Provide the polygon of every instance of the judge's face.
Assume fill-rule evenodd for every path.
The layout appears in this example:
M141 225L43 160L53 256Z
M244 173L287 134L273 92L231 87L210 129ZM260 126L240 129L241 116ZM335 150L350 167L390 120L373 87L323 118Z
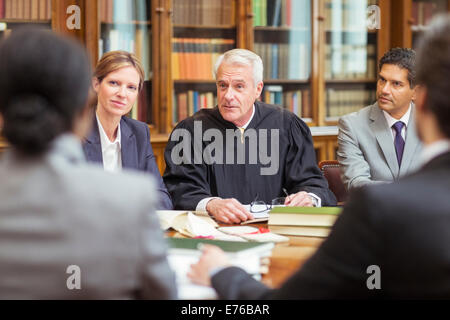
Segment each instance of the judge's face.
M94 77L93 84L94 89L97 93L98 97L98 103L97 112L100 114L105 114L110 117L115 116L120 117L129 113L137 98L140 78L138 73L135 68L131 66L127 66L111 72L100 82Z
M221 114L224 119L235 124L238 128L247 123L252 114L252 107L255 101L259 96L263 86L262 81L255 86L253 78L253 71L251 66L236 64L232 64L222 63L218 69L216 82L217 84L217 89L218 107Z
M381 69L377 84L377 96L378 106L383 110L389 113L394 118L399 119L406 113L410 105L410 102L415 99L415 87L411 88L408 79L408 70L393 64L384 64Z

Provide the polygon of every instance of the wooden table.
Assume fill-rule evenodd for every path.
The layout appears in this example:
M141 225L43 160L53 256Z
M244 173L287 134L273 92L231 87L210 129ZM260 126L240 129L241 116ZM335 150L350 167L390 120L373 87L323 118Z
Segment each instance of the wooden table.
M290 276L314 253L325 238L311 237L289 236L289 243L280 243L276 244L272 252L272 256L270 259L269 270L267 274L263 274L262 278L262 282L268 286L274 288L278 287ZM166 235L170 237L184 237L176 231L171 230L166 232ZM256 224L252 224L250 226L268 228L267 224L263 223ZM231 226L223 224L222 226Z

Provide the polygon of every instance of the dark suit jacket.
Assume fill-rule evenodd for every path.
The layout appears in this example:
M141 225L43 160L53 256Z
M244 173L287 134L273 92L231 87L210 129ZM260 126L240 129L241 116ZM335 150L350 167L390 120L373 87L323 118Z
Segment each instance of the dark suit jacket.
M449 152L434 159L423 167L420 171L395 183L358 189L353 193L344 211L338 219L329 237L299 271L292 276L279 290L271 290L249 277L243 270L233 267L222 270L212 278L212 283L222 299L316 299L339 298L367 298L371 297L390 298L450 298L450 153ZM368 290L367 281L373 284L374 271L366 271L370 265L379 265L381 289Z
M164 184L155 161L155 157L150 142L150 135L148 126L145 123L123 116L120 121L121 133L121 150L122 164L123 168L138 170L150 173L155 178L159 196L159 204L157 209L173 209L171 198ZM97 121L94 117L94 122L91 132L86 138L83 144L83 150L88 161L94 162L103 163L99 130Z

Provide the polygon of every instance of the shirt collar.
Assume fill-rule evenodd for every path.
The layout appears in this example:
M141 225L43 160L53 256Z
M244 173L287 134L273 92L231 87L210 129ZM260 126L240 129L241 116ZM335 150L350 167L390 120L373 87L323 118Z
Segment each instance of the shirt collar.
M253 107L252 112L252 114L250 118L247 123L240 127L238 128L241 128L246 129L250 123L254 116L255 112L255 106L253 103L252 109Z
M428 145L425 145L421 153L420 158L421 164L424 165L430 161L438 156L447 152L450 151L450 139L442 139Z
M396 123L396 122L401 121L405 124L405 127L408 127L408 123L409 121L412 108L412 104L410 102L410 105L407 111L400 119L396 119L392 117L389 113L383 110L383 113L390 128Z
M120 148L121 146L121 135L120 120L119 122L117 131L117 135L115 141L111 142L107 136L99 120L97 114L96 117L98 125L102 149L102 152L110 145L118 144L119 146Z

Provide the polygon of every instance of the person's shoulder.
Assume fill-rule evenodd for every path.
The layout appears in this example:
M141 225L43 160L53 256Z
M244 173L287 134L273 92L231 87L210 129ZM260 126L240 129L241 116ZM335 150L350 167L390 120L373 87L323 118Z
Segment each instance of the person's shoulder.
M131 169L126 169L117 173L106 172L100 165L93 163L83 163L82 165L74 166L72 171L69 176L71 188L73 188L74 193L80 194L81 198L84 196L93 198L99 203L108 203L108 207L113 204L117 208L126 209L129 205L134 207L154 202L154 195L155 183L152 177Z
M378 108L376 104L374 104L365 107L357 111L341 116L338 121L341 126L345 124L346 123L350 123L354 125L361 125L366 126L366 124L369 120L371 115L373 112L374 108Z
M124 116L121 119L131 130L136 131L145 131L149 130L147 123L137 120L130 118L126 116Z

